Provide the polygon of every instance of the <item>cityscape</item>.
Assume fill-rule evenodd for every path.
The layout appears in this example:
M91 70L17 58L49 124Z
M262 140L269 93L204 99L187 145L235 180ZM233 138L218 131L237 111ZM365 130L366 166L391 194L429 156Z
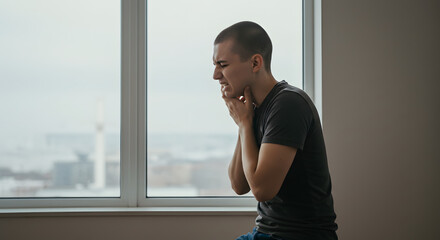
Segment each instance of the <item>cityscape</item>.
M120 134L105 133L105 127L101 117L102 111L98 109L98 115L95 126L95 133L91 134L66 133L62 134L48 134L38 139L38 143L27 146L19 146L14 149L0 148L0 198L38 197L120 197ZM149 197L204 196L228 196L235 195L231 189L227 175L227 167L232 155L236 142L236 136L216 134L149 134L147 140L147 193Z

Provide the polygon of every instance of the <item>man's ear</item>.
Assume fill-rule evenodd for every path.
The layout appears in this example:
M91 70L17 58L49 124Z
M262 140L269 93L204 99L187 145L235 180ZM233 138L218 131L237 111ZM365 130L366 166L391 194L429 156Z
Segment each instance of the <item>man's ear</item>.
M259 71L262 67L263 68L264 63L263 58L261 54L254 54L251 58L252 68L254 73Z

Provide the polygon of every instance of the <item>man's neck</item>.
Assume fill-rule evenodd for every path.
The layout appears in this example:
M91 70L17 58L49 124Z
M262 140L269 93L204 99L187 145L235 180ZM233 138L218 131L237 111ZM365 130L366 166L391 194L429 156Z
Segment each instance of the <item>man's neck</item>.
M269 93L277 83L276 79L271 75L269 74L255 82L254 86L251 87L253 98L254 96L254 104L258 107L261 105Z

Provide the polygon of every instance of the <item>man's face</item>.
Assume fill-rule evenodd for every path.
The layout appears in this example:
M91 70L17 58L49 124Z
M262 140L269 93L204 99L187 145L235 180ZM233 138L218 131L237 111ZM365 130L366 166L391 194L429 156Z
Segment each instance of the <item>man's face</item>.
M244 88L251 83L252 75L252 65L250 60L241 61L240 56L232 51L233 44L234 44L233 40L227 40L214 46L214 52L213 59L215 67L213 76L214 80L218 80L221 85L221 89L225 96L231 98L238 97L243 95Z

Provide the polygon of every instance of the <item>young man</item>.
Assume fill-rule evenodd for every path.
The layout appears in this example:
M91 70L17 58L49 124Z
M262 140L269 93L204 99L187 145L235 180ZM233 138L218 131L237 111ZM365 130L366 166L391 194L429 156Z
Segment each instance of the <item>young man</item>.
M229 167L229 176L233 190L240 195L251 191L258 202L258 215L254 231L237 239L298 239L302 240L337 239L335 217L331 187L331 183L320 119L314 104L304 91L290 85L284 81L279 82L272 76L270 66L272 50L271 40L263 28L254 22L240 22L223 30L215 39L213 60L215 67L213 78L219 81L223 98L229 110L230 115L239 128L238 140L234 154Z

